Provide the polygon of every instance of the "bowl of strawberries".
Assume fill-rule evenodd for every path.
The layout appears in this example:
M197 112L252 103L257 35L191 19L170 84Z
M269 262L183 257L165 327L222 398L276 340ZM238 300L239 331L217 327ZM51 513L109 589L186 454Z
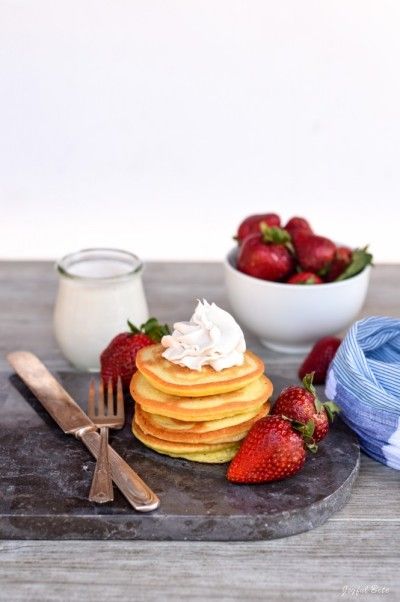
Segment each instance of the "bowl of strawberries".
M293 217L283 226L280 218L275 212L248 216L239 226L236 236L237 246L229 252L224 263L226 285L232 310L241 324L258 337L263 345L278 351L292 353L308 351L318 339L344 330L355 320L363 305L367 294L372 257L367 248L354 248L336 243L325 237L315 233L307 220L302 217Z

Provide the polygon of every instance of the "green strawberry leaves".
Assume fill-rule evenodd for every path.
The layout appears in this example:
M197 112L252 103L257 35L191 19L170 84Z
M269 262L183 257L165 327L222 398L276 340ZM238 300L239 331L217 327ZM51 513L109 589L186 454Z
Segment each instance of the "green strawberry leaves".
M315 372L312 372L305 375L302 382L305 389L311 393L314 397L314 402L317 412L326 411L329 420L332 422L337 414L341 411L338 405L331 401L329 401L322 403L318 398L316 390L313 384L313 380Z
M305 424L299 421L291 419L286 416L282 415L282 418L289 421L293 429L301 434L305 445L310 452L317 453L318 447L313 438L315 428L315 424L313 420L308 420Z
M333 402L329 401L322 404L328 416L328 419L332 422L337 414L339 414L341 410L339 406Z
M161 325L156 318L152 317L141 325L139 329L128 320L127 322L130 330L133 334L137 334L144 333L151 339L155 342L160 342L163 336L171 334L168 324Z
M313 384L313 380L315 372L312 372L305 375L302 382L305 389L313 395L314 399L315 409L316 407L317 412L321 412L323 408L323 404L319 401L316 390Z
M267 244L270 243L275 244L279 244L283 245L292 253L294 253L294 248L292 244L292 240L290 234L285 230L276 226L268 226L265 222L261 222L260 227L263 242Z
M352 259L350 263L344 271L336 279L336 281L341 281L352 277L356 275L362 271L367 265L372 264L373 256L372 254L368 252L368 246L361 249L355 249L352 254Z
M289 233L285 230L276 226L269 226L264 222L260 223L260 228L264 242L268 242L278 244L284 244L291 241L291 237Z
M171 334L169 326L166 324L162 325L158 322L156 318L150 318L146 323L141 326L144 333L148 335L151 339L155 341L160 342L163 336L166 335Z
M139 334L141 331L141 329L139 329L134 325L129 321L131 320L127 320L128 325L130 330L132 334Z

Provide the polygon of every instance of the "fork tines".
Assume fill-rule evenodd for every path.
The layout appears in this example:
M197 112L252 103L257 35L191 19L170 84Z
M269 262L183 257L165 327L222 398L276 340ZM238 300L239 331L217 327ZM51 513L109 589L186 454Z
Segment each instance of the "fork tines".
M108 381L105 394L105 387L102 380L100 380L96 396L96 389L95 380L91 379L89 386L88 401L88 416L101 418L106 417L116 417L121 418L124 414L124 402L121 378L119 377L117 381L115 401L114 398L114 389L111 379Z

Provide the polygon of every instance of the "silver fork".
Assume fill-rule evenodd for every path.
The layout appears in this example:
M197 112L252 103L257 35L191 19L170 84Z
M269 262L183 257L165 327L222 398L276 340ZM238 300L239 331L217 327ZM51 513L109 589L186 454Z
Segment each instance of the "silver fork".
M89 500L95 502L101 503L113 501L113 489L110 465L108 455L108 428L119 429L123 427L125 419L124 410L124 404L121 379L118 378L116 393L116 398L114 401L114 394L111 380L108 381L107 394L105 397L103 382L99 383L97 395L95 383L92 378L89 386L88 403L88 416L100 430L101 439L99 452L89 495Z

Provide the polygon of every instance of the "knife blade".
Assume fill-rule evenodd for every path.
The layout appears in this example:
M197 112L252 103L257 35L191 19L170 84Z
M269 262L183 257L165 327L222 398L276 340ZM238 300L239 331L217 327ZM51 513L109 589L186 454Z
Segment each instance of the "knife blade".
M27 351L16 351L7 355L7 360L19 376L33 393L47 411L66 434L72 434L82 441L93 455L97 458L100 446L100 438L95 425L39 359L33 354ZM148 487L131 467L109 446L108 450L112 476L114 482L132 506L138 511L144 512L155 510L159 505L159 499L153 491Z

